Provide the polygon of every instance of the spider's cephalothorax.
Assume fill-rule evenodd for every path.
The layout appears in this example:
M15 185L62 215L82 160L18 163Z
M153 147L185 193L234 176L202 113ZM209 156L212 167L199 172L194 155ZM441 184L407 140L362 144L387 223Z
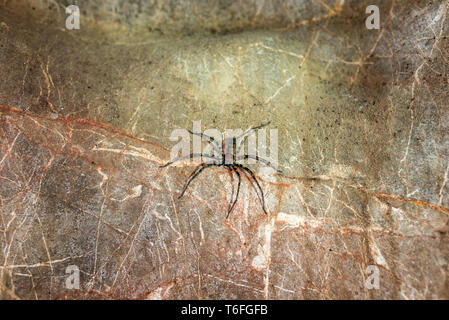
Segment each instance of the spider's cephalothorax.
M253 171L247 167L237 162L249 159L255 160L269 166L279 172L281 172L270 161L263 159L256 155L251 155L245 154L239 155L244 142L243 138L255 132L255 130L262 128L270 124L269 122L249 129L239 136L223 139L221 147L214 138L202 133L193 132L188 130L190 134L199 136L211 142L215 155L199 153L192 153L187 156L179 157L164 164L161 168L166 167L176 162L188 159L199 158L207 159L209 161L199 164L189 177L178 199L182 197L186 191L190 183L206 168L214 166L227 168L231 175L235 173L238 178L237 190L235 199L231 201L226 218L228 218L234 207L238 199L241 182L241 173L245 176L253 187L261 203L263 211L266 215L264 193ZM241 141L237 148L237 140Z

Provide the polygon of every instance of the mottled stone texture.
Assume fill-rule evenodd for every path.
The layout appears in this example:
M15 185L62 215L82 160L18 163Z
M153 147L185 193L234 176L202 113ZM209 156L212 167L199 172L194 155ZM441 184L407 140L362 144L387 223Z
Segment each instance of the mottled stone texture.
M219 299L449 299L449 103L449 1L264 0L242 1L88 1L0 0L0 297L4 299L80 298ZM177 198L194 165L186 163L163 169L158 168L170 157L170 133L177 128L192 128L193 120L201 120L203 128L246 128L271 120L270 128L279 129L279 161L283 174L273 174L253 164L265 193L269 215L264 215L256 194L248 181L243 181L240 200L228 221L225 217L233 188L227 170L207 169L196 179L182 199ZM65 30L65 5L80 4L81 30ZM381 14L381 30L365 29L365 7L377 3ZM67 266L78 265L81 275L79 291L66 288ZM365 285L368 265L379 269L380 288L370 290Z

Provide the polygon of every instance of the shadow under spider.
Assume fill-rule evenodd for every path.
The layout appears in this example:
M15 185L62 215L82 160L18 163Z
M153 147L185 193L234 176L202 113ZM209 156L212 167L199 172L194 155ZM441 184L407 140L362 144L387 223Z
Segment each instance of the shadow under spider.
M236 196L233 201L231 196L230 208L228 210L226 218L227 219L237 203L239 195L241 182L241 172L245 176L255 190L265 214L267 214L265 206L265 200L263 191L256 176L252 170L247 167L237 163L237 161L252 159L269 166L279 172L281 172L269 161L257 156L244 154L244 155L237 157L237 155L242 147L244 140L243 138L255 132L255 130L265 127L271 123L271 121L269 122L249 129L238 137L223 139L221 149L218 143L214 138L202 133L193 132L188 130L189 133L200 137L212 142L212 147L221 155L221 159L213 156L201 153L192 153L187 156L179 157L159 167L162 168L169 166L173 163L188 159L199 158L205 158L213 161L209 163L202 163L196 167L187 180L182 191L182 192L178 198L179 199L184 195L191 182L206 168L215 166L218 167L226 167L231 175L231 178L233 182L233 172L238 176L238 182ZM231 142L233 147L233 153L228 153L225 147L229 145ZM231 156L233 160L226 164L226 160ZM237 148L237 139L241 139L239 146Z

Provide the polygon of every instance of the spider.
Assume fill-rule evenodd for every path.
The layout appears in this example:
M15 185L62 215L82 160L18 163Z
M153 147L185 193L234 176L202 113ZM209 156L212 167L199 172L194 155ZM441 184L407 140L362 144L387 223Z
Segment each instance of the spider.
M190 134L200 136L201 138L209 141L219 157L201 153L192 153L186 156L179 157L159 167L164 168L176 162L188 159L199 158L205 158L213 161L207 163L203 162L197 166L195 170L190 174L178 199L184 195L191 182L205 169L209 167L226 167L231 176L233 182L233 172L238 176L238 182L236 196L234 200L231 199L230 206L227 212L226 220L234 208L237 202L239 196L241 181L241 173L245 176L255 190L261 204L264 213L267 214L265 206L265 200L263 191L253 171L247 167L236 162L243 160L252 159L269 166L278 172L282 172L270 162L256 155L251 155L245 154L237 157L244 143L243 138L253 133L258 129L265 127L271 123L271 121L249 129L239 136L223 139L221 147L213 137L200 133L187 130ZM232 154L227 148L232 145ZM238 148L237 147L237 140L241 138Z

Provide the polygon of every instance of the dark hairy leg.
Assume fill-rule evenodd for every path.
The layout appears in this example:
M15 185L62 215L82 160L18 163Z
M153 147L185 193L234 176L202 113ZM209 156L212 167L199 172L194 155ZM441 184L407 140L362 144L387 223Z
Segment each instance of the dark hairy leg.
M260 189L258 189L255 185L255 181L254 183L253 178L250 178L250 177L246 170L246 169L247 168L240 165L239 166L241 169L241 171L244 175L255 191L260 203L263 207L263 203L262 196L263 198L263 193L260 193Z
M244 144L244 137L245 137L255 132L255 130L257 130L269 125L272 122L270 121L268 122L255 127L253 127L245 131L243 134L236 138L238 140L240 140L240 142L236 152L236 154L240 154L239 153Z
M238 157L237 160L238 161L242 160L253 159L267 165L275 170L279 173L283 172L282 171L276 167L269 161L259 157L260 156L247 155L243 155L245 156Z
M221 147L217 141L214 138L203 133L194 132L188 129L187 130L190 134L199 136L203 139L204 137L206 141L207 140L213 143L212 145L214 149L219 153L217 154L221 154L223 152L219 149L221 149Z
M267 212L265 208L265 204L264 195L263 191L253 171L248 168L243 166L239 166L241 169L249 173L249 174L254 182L258 188L260 192L261 197L259 197L259 199L261 202L262 208L265 214L267 214Z
M214 160L218 162L221 160L217 158L212 156L200 153L192 153L188 155L176 158L173 160L172 160L161 166L159 167L162 168L166 167L172 164L183 160L197 158L205 158Z
M231 203L234 196L234 171L231 165L226 165L229 174L231 179L232 192L231 193Z
M238 178L238 184L237 189L236 196L229 210L228 211L226 218L227 219L232 211L238 199L239 195L240 188L241 182L241 176L238 170L238 168L234 167L233 166L233 171L237 174ZM232 200L232 197L231 198Z
M260 126L253 127L247 130L242 134L238 137L236 138L241 138L246 136L254 131L262 128L269 125L272 122L270 121L264 124L258 125Z
M192 172L187 181L180 196L177 198L179 199L183 196L189 185L205 168L215 165L216 164L203 164L199 166Z

